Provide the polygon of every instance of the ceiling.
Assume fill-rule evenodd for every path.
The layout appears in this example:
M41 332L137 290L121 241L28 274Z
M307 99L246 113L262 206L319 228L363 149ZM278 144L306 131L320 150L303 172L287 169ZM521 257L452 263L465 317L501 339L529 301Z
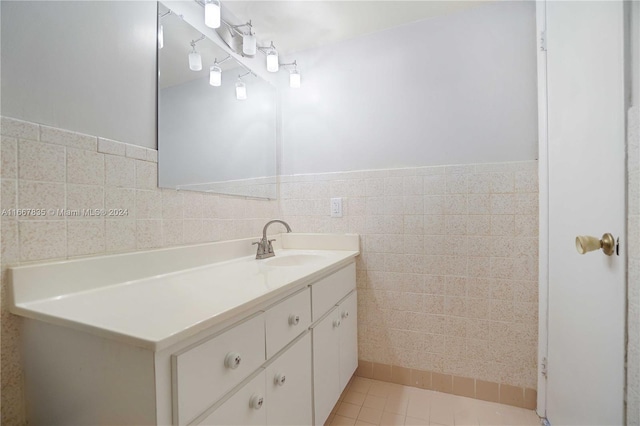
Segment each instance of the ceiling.
M267 45L272 40L280 53L284 54L329 44L405 24L441 15L452 13L487 3L490 0L450 1L374 1L360 0L326 1L308 0L284 1L256 0L252 1L234 0L222 0L223 16L234 24L243 23L251 19L256 36L261 45Z

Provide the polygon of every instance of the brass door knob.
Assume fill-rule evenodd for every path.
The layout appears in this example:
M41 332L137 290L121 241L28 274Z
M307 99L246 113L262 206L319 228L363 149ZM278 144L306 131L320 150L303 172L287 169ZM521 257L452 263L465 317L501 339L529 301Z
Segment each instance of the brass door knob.
M596 237L588 236L577 236L575 242L577 251L581 254L585 254L588 252L600 249L602 249L605 254L609 256L613 255L615 253L616 245L615 239L611 233L605 233L600 240Z

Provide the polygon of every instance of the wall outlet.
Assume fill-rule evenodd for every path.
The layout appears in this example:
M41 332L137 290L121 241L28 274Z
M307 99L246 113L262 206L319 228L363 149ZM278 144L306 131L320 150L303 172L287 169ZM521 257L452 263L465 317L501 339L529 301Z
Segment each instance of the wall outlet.
M343 216L342 209L342 198L331 198L330 203L331 218L332 217L341 217Z

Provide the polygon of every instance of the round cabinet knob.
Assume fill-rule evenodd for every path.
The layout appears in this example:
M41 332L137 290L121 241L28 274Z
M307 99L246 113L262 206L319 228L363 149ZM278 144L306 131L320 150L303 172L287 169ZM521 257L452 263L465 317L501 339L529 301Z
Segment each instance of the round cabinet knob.
M241 362L241 356L239 353L235 352L231 352L226 355L225 360L225 366L230 369L234 369L238 368Z
M347 319L349 316L349 312L347 311L343 311L342 313L342 317L343 319Z
M339 319L335 319L333 322L334 327L336 328L340 327L341 323L341 320Z
M263 407L264 402L264 398L260 395L258 394L254 394L251 398L250 403L250 407L256 410L258 410Z
M284 385L286 380L286 376L284 374L280 373L278 375L277 373L274 379L274 383L277 385L282 386Z
M300 321L300 319L299 315L291 314L288 321L289 323L289 325L294 326L298 325Z

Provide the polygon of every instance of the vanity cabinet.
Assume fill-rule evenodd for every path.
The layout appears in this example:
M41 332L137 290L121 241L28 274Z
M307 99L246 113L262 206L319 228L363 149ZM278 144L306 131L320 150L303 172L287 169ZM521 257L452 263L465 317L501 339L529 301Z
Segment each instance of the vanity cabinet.
M357 301L354 257L358 251L345 251L344 255L337 251L335 263L304 275L300 270L273 270L268 280L255 280L238 289L238 293L216 293L208 303L224 303L258 287L289 280L295 283L271 296L248 302L244 309L228 313L221 308L214 322L203 324L209 318L192 323L197 330L185 336L168 335L161 344L141 337L143 333L111 336L97 327L98 332L88 333L80 327L70 327L64 322L48 322L31 318L23 318L26 393L29 404L29 423L35 425L93 424L98 425L323 425L357 366ZM186 299L163 310L168 315L143 324L161 330L186 306L197 306L192 275L175 278L177 293ZM188 274L202 274L202 286L222 282L229 276L223 274L215 281L202 269L194 269ZM141 304L156 306L158 302L144 299ZM126 313L129 305L112 305ZM114 286L113 292L128 290L122 286ZM150 290L163 291L161 286L155 284ZM239 261L250 265L256 267L251 259ZM108 311L100 320L114 316ZM170 296L162 294L157 298L164 300ZM80 297L93 297L88 291ZM133 312L131 317L140 318L139 313ZM97 306L88 302L79 306Z
M348 297L332 308L326 316L312 329L313 339L314 408L314 425L323 425L357 367L358 358L357 347L357 294L355 289Z

